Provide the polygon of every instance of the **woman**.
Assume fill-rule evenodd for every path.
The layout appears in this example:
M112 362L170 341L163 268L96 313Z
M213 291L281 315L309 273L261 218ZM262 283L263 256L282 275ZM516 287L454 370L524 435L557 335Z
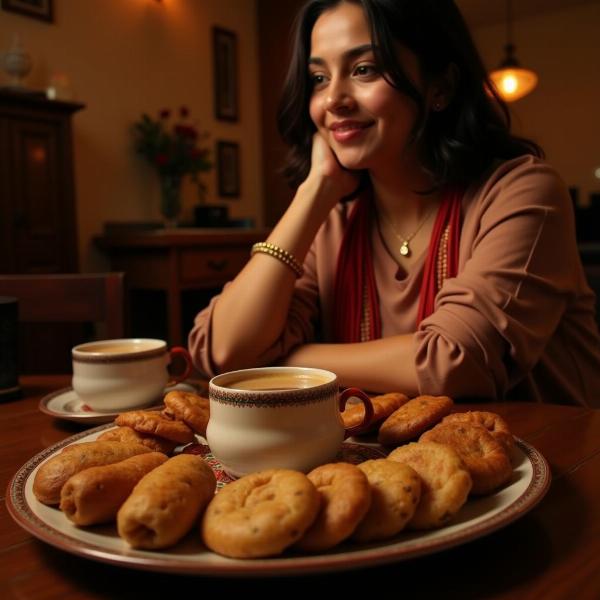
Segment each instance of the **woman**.
M586 284L576 245L571 203L566 188L534 143L510 135L507 108L492 90L462 17L451 0L310 0L297 18L293 57L284 90L279 117L280 131L291 147L286 173L297 188L293 201L265 243L257 245L247 266L197 318L189 342L197 364L206 374L273 363L326 368L337 373L343 385L356 385L372 391L397 391L468 398L540 400L586 404L600 395L600 344L594 318L594 296Z

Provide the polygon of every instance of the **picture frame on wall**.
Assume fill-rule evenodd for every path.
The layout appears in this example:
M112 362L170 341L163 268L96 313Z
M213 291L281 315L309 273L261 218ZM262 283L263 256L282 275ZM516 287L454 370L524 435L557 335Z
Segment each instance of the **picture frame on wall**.
M238 143L229 141L217 141L216 157L217 157L218 190L219 196L229 198L238 198L240 195L240 152Z
M239 120L238 97L238 68L237 45L237 36L234 32L218 27L213 27L214 80L215 100L215 115L218 120L235 121Z
M4 10L16 13L33 18L48 22L53 22L53 0L0 0L0 7Z

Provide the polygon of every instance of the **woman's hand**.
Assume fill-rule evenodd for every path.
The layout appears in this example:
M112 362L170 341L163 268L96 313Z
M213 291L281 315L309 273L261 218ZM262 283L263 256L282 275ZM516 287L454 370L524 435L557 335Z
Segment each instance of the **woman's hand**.
M353 194L360 184L360 176L358 172L345 169L339 162L333 151L321 134L317 132L313 137L311 160L311 168L307 178L301 186L315 186L314 189L319 189L319 194L331 201L331 207L344 198Z

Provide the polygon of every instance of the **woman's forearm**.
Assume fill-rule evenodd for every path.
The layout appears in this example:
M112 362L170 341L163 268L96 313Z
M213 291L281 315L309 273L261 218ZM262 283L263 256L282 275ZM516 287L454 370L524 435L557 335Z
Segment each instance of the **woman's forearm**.
M280 336L285 326L296 279L296 275L289 266L269 255L256 253L232 283L225 289L215 305L212 323L211 354L213 362L219 371L254 366L260 357ZM297 260L302 263L319 228L334 204L329 198L323 198L323 190L308 180L298 190L290 206L267 240L294 255Z
M368 342L349 344L309 344L298 347L280 363L286 365L323 368L335 372L338 376L341 385L359 387L372 392L380 392L399 391L411 397L419 393L412 334L394 336Z

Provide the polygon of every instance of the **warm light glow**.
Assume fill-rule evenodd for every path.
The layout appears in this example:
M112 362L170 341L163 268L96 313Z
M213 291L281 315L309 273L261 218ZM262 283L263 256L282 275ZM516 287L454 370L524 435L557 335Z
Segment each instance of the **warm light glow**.
M595 169L594 174L597 179L600 179L600 167L599 167Z
M538 77L534 72L527 69L519 68L506 68L493 71L490 76L500 96L507 102L511 102L519 99L530 93L537 86Z

